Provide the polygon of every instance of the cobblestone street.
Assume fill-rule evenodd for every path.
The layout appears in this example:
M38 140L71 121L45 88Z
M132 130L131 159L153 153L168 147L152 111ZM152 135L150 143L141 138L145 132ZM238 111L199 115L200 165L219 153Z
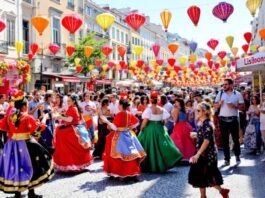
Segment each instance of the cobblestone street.
M199 191L191 187L187 182L189 167L185 166L179 166L171 170L166 174L162 175L158 174L143 174L140 178L140 182L132 184L125 184L118 181L110 181L102 170L102 162L96 161L90 166L89 171L79 174L62 175L58 174L54 177L52 181L45 185L37 189L37 193L42 194L46 198L68 198L72 197L85 198L97 197L102 198L108 197L123 198L137 197L152 198L156 197L173 198L191 197L194 198L199 197ZM264 198L265 192L265 164L259 161L263 156L257 156L243 155L241 164L236 166L234 157L231 160L231 167L224 167L220 166L223 175L225 184L224 187L231 189L230 198ZM212 189L208 189L208 197L213 198L219 198L220 196L216 190ZM0 193L0 197L8 197L8 195ZM219 152L220 160L222 156L222 152ZM223 161L219 160L219 164L222 165Z

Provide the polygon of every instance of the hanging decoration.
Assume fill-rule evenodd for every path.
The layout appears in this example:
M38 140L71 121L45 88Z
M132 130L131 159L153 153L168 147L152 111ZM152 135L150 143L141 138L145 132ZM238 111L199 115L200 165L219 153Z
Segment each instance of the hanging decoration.
M0 19L0 32L2 32L6 27L6 25L3 20Z
M210 39L207 43L208 46L213 50L215 50L219 43L219 41L215 39Z
M168 30L168 28L170 24L172 16L172 13L167 9L163 10L160 14L161 20L164 27L166 33Z
M138 57L142 55L141 54L143 53L143 47L141 46L134 46L133 50L134 52Z
M103 48L102 46L102 51L105 56L108 57L113 50L114 49L108 46L104 46Z
M126 48L123 46L118 46L117 50L119 54L123 59L124 57L126 52Z
M249 49L249 45L248 44L244 44L242 47L243 50L246 55Z
M31 61L33 59L33 55L34 54L30 53L28 55L28 61Z
M245 34L244 32L244 37L247 43L250 44L250 43L252 39L252 33L250 32L246 32Z
M265 28L261 29L260 28L259 33L260 37L264 40L265 40Z
M84 52L87 59L88 58L90 57L92 53L94 48L90 46L85 46L84 48Z
M60 46L57 44L52 44L48 47L49 49L53 55L56 55L60 49Z
M176 59L174 58L169 58L168 60L168 64L172 67L175 65Z
M234 10L234 9L233 5L226 2L221 2L213 8L212 12L214 16L218 18L224 22L226 22L228 19L232 14Z
M152 46L152 49L154 53L154 54L156 58L159 54L160 50L160 45L156 44Z
M232 36L227 36L226 39L226 41L230 49L233 47L234 39L234 37Z
M101 28L106 32L109 28L114 22L115 20L115 16L109 13L104 13L97 15L96 20L96 21Z
M31 21L31 22L33 26L38 32L40 36L42 35L44 31L47 27L49 24L49 19L47 17L41 16L36 16L32 18Z
M238 52L238 48L237 47L233 47L232 49L231 47L231 51L234 56L235 57L236 57Z
M73 34L82 26L83 22L82 20L78 15L74 14L70 14L68 15L67 15L63 17L61 22L64 28L68 30L71 34Z
M194 5L194 6L189 7L187 11L188 14L191 20L195 26L197 26L199 21L201 12L200 8Z
M69 57L73 55L72 54L75 52L75 47L72 45L67 45L66 48L66 52Z
M196 51L197 47L197 43L193 41L192 40L189 44L190 49L192 52L193 53Z
M170 43L168 46L168 48L173 55L176 53L179 48L179 44L177 43Z
M132 28L136 31L144 24L146 19L145 16L137 13L134 13L127 15L125 19L126 23Z
M15 46L18 57L20 57L20 54L23 48L23 42L19 41L18 40L15 44Z
M74 59L75 66L76 66L80 65L81 59L77 57Z
M37 53L39 49L39 45L36 43L31 43L30 45L30 49L33 56Z
M262 0L247 0L246 5L246 6L249 10L252 16L255 17L256 12L259 7L261 6Z
M219 53L218 51L218 55L222 60L226 55L227 53L224 51L220 51Z

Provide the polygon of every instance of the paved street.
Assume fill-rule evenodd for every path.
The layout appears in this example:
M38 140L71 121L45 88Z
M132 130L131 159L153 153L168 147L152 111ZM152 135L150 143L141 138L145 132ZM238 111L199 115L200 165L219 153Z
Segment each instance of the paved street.
M102 162L97 161L92 165L91 165L88 172L75 175L71 174L72 175L56 175L51 182L37 189L37 193L41 194L46 198L68 198L72 197L85 198L97 197L102 198L108 197L123 198L137 197L152 198L159 198L164 197L173 198L192 197L194 198L199 197L198 190L191 187L187 182L187 178L189 167L177 167L171 170L166 174L162 175L158 174L143 174L140 178L140 182L132 184L124 184L118 181L110 181L106 176L102 170ZM260 156L254 156L244 155L242 162L237 168L235 165L235 160L233 157L231 163L231 167L221 168L225 182L224 186L231 189L231 193L230 198L265 198L265 163L260 162ZM208 198L218 198L221 196L214 189L208 189ZM0 197L5 197L5 195L0 193ZM220 158L222 157L222 153L220 153ZM219 164L222 163L221 159Z

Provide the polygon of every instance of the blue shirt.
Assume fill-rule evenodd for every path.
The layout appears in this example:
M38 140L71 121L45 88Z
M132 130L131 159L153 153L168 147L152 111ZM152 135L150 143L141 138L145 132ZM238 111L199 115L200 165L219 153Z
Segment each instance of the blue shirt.
M31 111L35 108L36 108L36 107L39 103L39 101L33 100L31 100L28 105L28 110ZM36 119L38 119L38 110L37 110L31 115Z

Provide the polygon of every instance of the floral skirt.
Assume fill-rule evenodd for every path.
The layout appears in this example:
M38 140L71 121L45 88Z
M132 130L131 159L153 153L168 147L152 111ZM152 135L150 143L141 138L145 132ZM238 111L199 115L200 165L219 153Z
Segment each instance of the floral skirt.
M6 143L2 152L0 156L0 190L6 193L10 193L21 192L30 189L32 189L43 184L48 181L53 177L54 173L52 158L47 150L38 143L37 143L35 139L23 140L16 140L10 139Z

